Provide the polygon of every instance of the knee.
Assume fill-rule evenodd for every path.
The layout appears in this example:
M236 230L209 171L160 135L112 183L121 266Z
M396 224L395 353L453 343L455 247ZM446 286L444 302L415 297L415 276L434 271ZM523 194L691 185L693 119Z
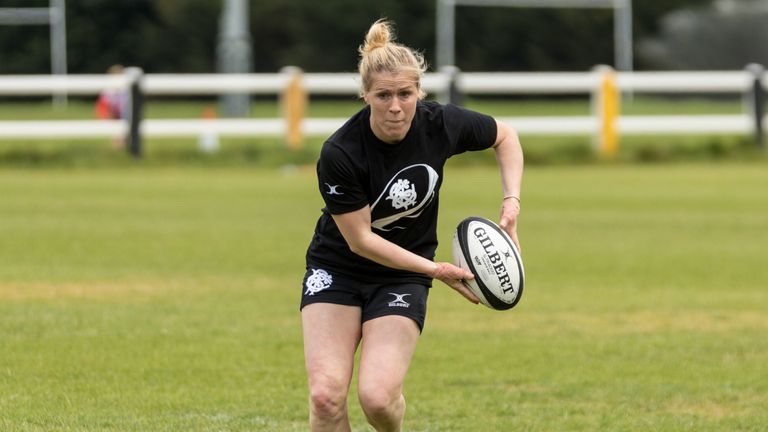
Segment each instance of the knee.
M342 386L337 386L329 384L317 384L310 387L310 402L312 413L319 418L330 420L337 419L344 416L346 412L347 398L346 389Z
M385 419L390 417L397 411L398 405L402 397L401 391L392 391L382 388L360 388L358 394L360 404L366 416L370 419Z

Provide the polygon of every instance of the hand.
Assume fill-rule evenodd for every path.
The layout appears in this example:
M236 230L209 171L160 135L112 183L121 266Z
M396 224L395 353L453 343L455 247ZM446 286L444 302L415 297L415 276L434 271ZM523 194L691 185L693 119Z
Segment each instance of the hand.
M458 292L469 301L475 304L479 304L479 300L465 284L464 280L474 279L474 275L467 270L461 268L449 263L443 262L438 262L430 275L432 278L440 280Z
M517 229L517 221L520 211L520 201L514 198L503 199L501 210L499 225L510 237L520 253L521 253L521 248L517 234L516 227Z

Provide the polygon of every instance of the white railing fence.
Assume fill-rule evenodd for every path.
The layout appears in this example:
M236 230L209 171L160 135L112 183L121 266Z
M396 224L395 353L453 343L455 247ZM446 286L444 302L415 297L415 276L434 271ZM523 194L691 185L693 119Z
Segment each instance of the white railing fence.
M286 136L293 127L302 136L327 136L344 123L345 118L305 118L287 113L283 117L235 119L142 119L141 111L144 96L213 95L244 92L255 95L279 95L283 101L291 101L290 91L299 90L305 99L310 95L357 95L360 87L358 75L345 73L299 73L296 68L286 68L282 73L262 74L143 74L138 68L127 68L125 75L80 75L54 76L0 75L0 96L81 95L97 95L106 88L129 92L132 96L127 118L120 120L0 121L0 139L26 139L129 136L129 150L140 156L142 137L174 137L199 136L206 133L224 136ZM680 94L695 93L744 95L748 103L743 113L736 115L700 115L626 116L616 112L616 118L605 118L605 111L596 107L591 116L501 117L522 135L593 134L598 140L609 122L618 135L649 134L753 133L759 145L764 145L763 135L765 91L762 66L752 65L740 71L633 72L615 72L601 67L589 72L504 73L458 73L455 67L424 75L422 85L427 92L447 102L462 95L526 95L579 94L592 95L594 107L602 100L611 100L603 94L608 87L625 94ZM611 86L606 87L606 77L611 77Z

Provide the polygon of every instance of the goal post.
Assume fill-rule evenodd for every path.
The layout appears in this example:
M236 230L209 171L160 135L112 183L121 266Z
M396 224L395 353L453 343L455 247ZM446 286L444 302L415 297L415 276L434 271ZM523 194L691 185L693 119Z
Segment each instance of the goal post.
M65 0L49 0L49 7L0 7L0 25L50 25L50 46L51 68L51 74L65 76L67 72L66 21L65 6ZM54 101L59 103L68 101L66 93L54 94Z
M436 58L438 69L448 66L455 66L455 10L457 6L490 7L543 8L591 8L614 9L614 46L615 68L622 71L633 71L632 30L632 0L437 0L436 45Z

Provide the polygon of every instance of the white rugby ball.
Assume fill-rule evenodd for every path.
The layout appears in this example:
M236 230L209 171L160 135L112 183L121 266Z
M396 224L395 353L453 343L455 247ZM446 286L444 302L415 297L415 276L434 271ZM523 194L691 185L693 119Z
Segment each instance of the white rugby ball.
M487 219L479 217L470 217L460 222L454 235L452 248L454 264L473 273L475 279L465 281L465 285L479 298L482 303L490 308L498 310L505 310L510 309L518 303L523 293L524 281L524 269L522 260L519 252L507 233L502 230L497 224Z

